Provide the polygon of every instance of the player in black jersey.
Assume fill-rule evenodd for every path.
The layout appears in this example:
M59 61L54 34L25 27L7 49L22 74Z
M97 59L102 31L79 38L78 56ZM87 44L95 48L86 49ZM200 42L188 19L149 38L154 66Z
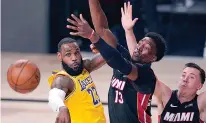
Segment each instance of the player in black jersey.
M108 102L110 121L112 123L151 123L151 111L150 113L151 105L151 100L155 87L156 82L156 78L153 71L150 67L150 63L161 60L164 55L165 51L165 43L163 37L156 33L150 33L146 34L142 40L137 43L133 43L134 48L130 56L130 54L125 48L118 44L114 34L112 34L108 27L106 16L102 10L98 0L89 0L89 3L92 20L96 31L98 35L94 32L92 37L96 37L97 40L99 35L102 39L92 42L97 48L100 52L104 59L106 60L107 64L113 68L113 75L110 86L108 97ZM122 10L125 14L133 9L129 3L124 6ZM124 24L130 25L130 22L124 21ZM132 23L132 27L137 19Z
M91 30L89 31L85 31L92 33L89 37L93 39L93 43L99 50L101 54L109 65L113 68L113 76L112 78L108 96L108 102L110 121L112 123L151 123L151 100L155 87L156 82L156 78L153 71L150 67L150 63L160 60L164 55L165 49L165 45L164 40L159 34L153 33L148 33L142 40L137 43L134 43L135 48L130 57L130 54L125 48L118 44L116 39L113 35L108 28L106 18L99 4L98 0L89 0L91 14L94 26L98 35L88 27L89 26L81 26L87 22L83 19L79 20L79 19L75 17L75 22L70 20L68 21L76 26L68 26L70 29L77 30L77 32L73 32L69 34L75 35L82 36L83 30ZM126 17L126 11L131 11L131 4L126 5L126 3L123 11ZM99 34L103 40L104 39L107 43L100 39L100 41L98 36ZM124 21L124 24L129 23L130 26L130 22Z
M203 92L198 95L197 96L197 91L201 89L204 83L205 79L205 71L196 64L194 63L187 63L184 68L178 85L178 90L173 91L167 86L161 82L157 81L156 88L154 94L157 98L158 108L159 119L159 123L175 123L173 122L182 123L203 123L203 121L206 121L206 91Z
M199 89L201 89L204 83L205 79L205 74L204 70L200 68L197 64L191 63L189 63L185 65L185 69L183 70L183 74L180 82L178 92L177 90L172 92L169 87L157 80L156 86L155 89L154 94L158 99L158 113L162 115L159 116L159 122L162 123L176 122L181 123L191 122L194 123L201 123L206 120L206 92L202 92L199 96L196 94ZM136 40L134 35L132 29L133 26L136 21L136 19L132 20L132 13L131 6L128 7L126 11L122 9L122 23L125 30L127 41L128 46L131 54L135 48L134 44Z

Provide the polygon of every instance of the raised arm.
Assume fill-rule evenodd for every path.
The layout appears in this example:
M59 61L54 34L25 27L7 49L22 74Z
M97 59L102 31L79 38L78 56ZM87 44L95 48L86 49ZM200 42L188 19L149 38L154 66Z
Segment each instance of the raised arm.
M139 18L135 18L133 21L132 18L132 4L131 6L129 1L128 3L124 3L124 8L121 8L121 12L122 16L121 21L122 21L122 25L125 31L126 39L130 55L131 56L132 56L137 44L136 38L133 31L133 28L135 24L138 19Z
M114 35L110 30L109 28L107 19L103 11L99 2L99 0L89 0L89 4L91 16L94 27L96 32L101 38L105 40L106 44L107 43L114 48L116 48L117 44L117 40Z
M49 92L49 96L48 101L49 99L49 105L52 109L55 112L59 112L59 113L56 119L56 123L63 123L61 122L69 123L71 122L70 115L68 108L64 105L64 100L67 93L68 95L73 91L74 85L73 81L67 77L63 76L58 76L53 82L52 87L51 85L51 90Z
M166 85L157 79L155 88L154 95L155 96L157 100L156 99L158 108L158 114L160 115L162 112L165 106L168 102L172 93L172 90Z
M201 93L200 93L197 100L198 101L198 105L200 113L200 119L204 121L206 121L206 91L205 91Z
M73 20L69 18L67 20L68 22L72 24L73 25L67 25L67 28L71 29L77 32L70 32L70 34L76 36L80 36L84 38L90 39L92 43L93 42L99 40L99 37L93 30L88 23L83 17L81 13L79 18L72 14L72 18L75 20ZM97 54L91 58L84 59L84 67L90 72L94 71L94 70L98 69L104 65L106 63L102 56L100 55L101 54L96 52L98 52L93 44L91 44L90 47L93 52Z

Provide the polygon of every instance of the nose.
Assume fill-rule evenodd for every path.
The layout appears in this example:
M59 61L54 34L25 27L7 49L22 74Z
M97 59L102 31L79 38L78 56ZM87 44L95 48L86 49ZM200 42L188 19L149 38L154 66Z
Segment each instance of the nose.
M182 85L186 85L188 82L188 77L186 76L183 78Z
M72 56L72 61L76 61L77 59L76 55L72 54L71 58Z

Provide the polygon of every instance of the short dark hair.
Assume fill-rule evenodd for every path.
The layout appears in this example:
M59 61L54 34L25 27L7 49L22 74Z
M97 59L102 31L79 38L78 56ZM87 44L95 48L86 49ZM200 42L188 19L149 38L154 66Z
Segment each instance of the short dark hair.
M185 68L188 67L194 68L200 71L200 73L201 83L204 84L205 80L205 75L206 77L205 72L199 65L198 65L194 63L193 63L189 62L191 63L186 63L185 66Z
M76 42L76 40L68 37L67 37L65 38L64 38L61 40L60 41L58 44L58 51L61 51L61 46L66 43L71 43Z
M159 34L154 32L150 32L146 34L145 37L149 37L150 38L155 42L156 46L156 55L157 57L156 61L158 61L162 59L166 52L166 44L165 39Z

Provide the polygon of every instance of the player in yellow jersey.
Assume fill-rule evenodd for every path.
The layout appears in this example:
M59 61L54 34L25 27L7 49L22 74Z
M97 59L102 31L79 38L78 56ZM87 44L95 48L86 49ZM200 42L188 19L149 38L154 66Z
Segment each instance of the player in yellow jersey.
M87 59L83 60L81 55L79 46L75 40L70 38L64 38L59 42L58 47L57 58L61 63L63 68L61 71L57 71L50 76L48 81L51 88L48 99L49 101L49 105L54 112L59 112L55 123L106 123L105 115L104 114L104 110L96 89L95 85L90 75L91 72L105 64L105 62L100 54L96 54L92 59ZM91 39L92 40L96 40L91 37L92 32L83 35Z

